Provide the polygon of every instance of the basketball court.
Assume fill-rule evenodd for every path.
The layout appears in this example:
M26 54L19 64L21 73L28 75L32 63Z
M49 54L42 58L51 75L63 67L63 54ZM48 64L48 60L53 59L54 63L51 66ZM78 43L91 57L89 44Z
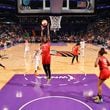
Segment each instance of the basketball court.
M71 51L74 44L74 43L57 42L59 43L51 43L51 65L52 79L49 85L45 82L47 82L45 74L42 67L42 65L40 62L40 68L38 71L39 76L36 77L34 74L34 62L32 62L34 53L39 47L39 43L30 43L30 52L25 58L24 55L24 43L17 44L14 46L7 48L5 52L6 59L0 59L0 63L6 66L5 70L1 68L0 69L0 99L1 97L0 106L0 110L54 110L61 110L59 109L66 110L109 110L110 108L110 80L108 79L103 85L103 96L104 102L99 104L94 103L91 97L97 94L97 84L99 73L99 67L95 68L94 65L97 55L98 52L101 47L100 45L95 45L87 43L84 52L85 50L85 54L83 57L80 53L79 58L79 64L78 62L77 64L76 59L72 65L71 63L72 58L71 55ZM50 7L45 4L48 2L48 0L43 0L43 10L24 10L21 8L19 8L19 12L22 13L30 13L43 12L41 13L48 12L48 14L51 10L54 14L58 14L62 12L60 8L62 7L61 2L59 7L57 10L55 7L51 9L52 5ZM70 13L74 12L78 13L82 10L75 9L77 10L70 9L69 4L69 0L64 0L65 2L62 10L63 14L66 13ZM92 8L88 8L85 12L85 8L83 11L85 13L90 12L88 13L93 13L93 8L91 0L88 1L90 2L86 4L91 4ZM57 22L57 24L53 24L52 28L50 28L54 31L58 31L55 29L60 28L60 26ZM110 54L110 50L106 50L108 51L107 58L109 59ZM0 50L0 54L2 55L4 54L4 50ZM22 0L18 0L18 4L22 4ZM55 0L52 1L55 2ZM54 3L49 3L52 4Z
M97 93L97 84L99 69L94 67L95 58L97 57L97 51L98 51L100 47L95 46L91 44L86 44L85 52L85 56L83 57L82 58L81 54L79 59L80 63L76 63L76 60L72 66L71 63L72 57L66 56L60 56L52 55L51 69L52 71L52 80L50 84L51 85L46 85L46 78L41 64L40 63L39 77L37 78L34 74L34 65L32 62L32 56L35 49L39 47L39 44L31 44L31 51L30 56L27 56L27 58L24 58L24 44L18 44L18 45L8 48L6 52L8 59L2 59L0 62L4 64L6 66L6 70L0 69L1 78L0 85L1 90L0 91L0 97L2 98L2 102L0 104L0 109L3 110L19 109L20 110L33 109L33 110L38 107L41 110L45 108L47 110L55 109L57 108L58 110L62 108L62 109L67 110L67 109L71 110L75 108L77 110L81 109L82 110L93 110L97 109L104 110L108 110L109 108L110 96L109 94L110 90L110 80L107 80L103 86L103 91L104 103L100 104L95 104L92 100L88 95L92 95ZM71 44L65 43L67 44L61 43L61 45L53 44L52 43L51 50L61 51L65 52L66 49L66 51L70 51L70 50L74 44L72 42ZM39 79L41 83L41 86L36 85L36 80ZM109 53L107 57L109 56L110 52L108 49L108 53ZM60 108L58 107L61 106ZM7 109L4 108L9 108ZM104 109L101 108L106 108Z

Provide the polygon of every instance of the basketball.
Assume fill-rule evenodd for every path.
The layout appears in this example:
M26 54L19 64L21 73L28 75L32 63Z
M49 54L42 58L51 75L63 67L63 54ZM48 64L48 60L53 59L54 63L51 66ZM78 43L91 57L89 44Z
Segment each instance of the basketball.
M47 20L42 20L42 26L47 26L48 23Z

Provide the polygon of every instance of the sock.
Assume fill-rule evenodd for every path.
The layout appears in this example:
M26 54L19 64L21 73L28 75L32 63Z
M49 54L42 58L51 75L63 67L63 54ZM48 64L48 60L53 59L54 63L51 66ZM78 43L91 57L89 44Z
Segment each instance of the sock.
M99 99L102 99L102 96L98 94Z

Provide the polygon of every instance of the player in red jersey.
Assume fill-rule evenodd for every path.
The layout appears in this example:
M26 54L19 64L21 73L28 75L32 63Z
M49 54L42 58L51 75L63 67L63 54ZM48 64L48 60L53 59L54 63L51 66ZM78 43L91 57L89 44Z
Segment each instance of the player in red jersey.
M79 62L78 59L79 52L80 44L81 43L77 43L72 49L73 57L71 63L72 64L73 64L75 57L76 59L76 61Z
M42 52L42 63L44 71L45 71L48 82L49 83L51 79L51 72L50 65L51 61L50 48L50 38L49 27L49 23L47 26L47 32L44 31L46 31L45 27L41 26L41 40L42 44L41 48Z
M104 48L101 48L98 53L98 57L96 59L95 63L95 67L99 66L100 72L98 83L98 92L97 96L93 97L94 101L94 102L98 103L103 102L102 95L102 85L104 81L110 77L110 71L108 67L109 65L110 67L110 62L108 60L105 56L102 55L106 54L107 54L107 53Z

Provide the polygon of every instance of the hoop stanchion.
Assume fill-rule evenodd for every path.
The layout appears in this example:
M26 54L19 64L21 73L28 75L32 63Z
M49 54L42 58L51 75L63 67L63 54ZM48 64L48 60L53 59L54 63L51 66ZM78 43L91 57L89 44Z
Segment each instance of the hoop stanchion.
M62 12L63 0L50 0L50 7L51 13L61 13Z

